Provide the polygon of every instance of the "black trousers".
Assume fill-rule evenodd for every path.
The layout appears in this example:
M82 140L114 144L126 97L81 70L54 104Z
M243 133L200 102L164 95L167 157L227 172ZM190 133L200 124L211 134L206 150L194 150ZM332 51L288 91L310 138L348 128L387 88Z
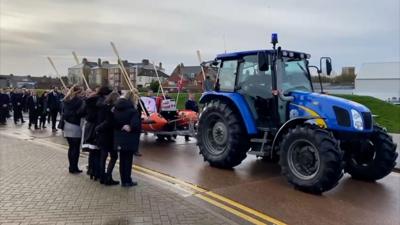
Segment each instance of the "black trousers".
M88 166L89 174L97 178L100 178L102 174L100 168L100 150L91 150L89 151L88 162Z
M118 154L117 152L112 150L103 148L101 146L100 151L100 163L99 167L101 175L103 179L106 179L112 176L112 173L115 166L116 162L118 158ZM110 155L110 159L106 171L106 162L108 155Z
M51 109L50 114L52 125L52 129L56 129L56 125L57 117L59 111L57 110L52 110Z
M6 123L6 121L8 114L8 109L9 108L0 106L0 123Z
M46 122L47 111L46 113L42 113L40 116L40 126L45 126Z
M24 123L24 121L22 113L22 109L20 108L15 108L13 111L14 118L14 122L17 123L20 119L22 123L23 121Z
M67 139L69 147L68 151L69 169L71 171L80 169L78 167L78 166L80 151L81 138L73 138L67 137Z
M127 183L132 182L131 174L132 172L133 155L133 151L120 151L120 158L119 162L120 166L119 171L120 169L121 183Z
M29 126L34 125L36 128L38 125L38 113L34 111L32 113L30 110L29 115Z

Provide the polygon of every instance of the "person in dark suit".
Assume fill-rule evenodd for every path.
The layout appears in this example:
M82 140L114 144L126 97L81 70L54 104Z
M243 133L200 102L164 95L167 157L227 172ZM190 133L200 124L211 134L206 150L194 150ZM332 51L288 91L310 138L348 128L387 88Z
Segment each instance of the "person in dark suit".
M60 113L61 107L61 97L57 87L54 87L52 91L48 94L48 101L47 106L49 110L50 118L51 116L52 128L53 132L57 131L56 126L56 122L59 111Z
M28 112L28 100L31 94L30 90L28 90L24 88L22 90L22 111L24 112Z
M12 95L11 96L11 100L14 114L13 115L14 119L14 123L17 124L20 119L21 121L21 123L25 123L22 113L22 104L23 100L21 91L19 90L21 89L15 89Z
M6 124L6 120L8 116L8 113L10 101L9 97L6 92L2 89L0 89L0 125L4 125Z
M38 124L38 118L40 110L40 106L39 99L35 90L32 90L31 95L28 97L27 102L27 106L29 113L29 123L28 128L30 129L33 124L35 129L39 129Z
M98 99L97 106L99 108L98 115L98 124L96 127L97 141L97 145L100 150L100 163L99 167L101 175L100 183L107 185L116 185L120 183L112 179L112 172L114 168L116 162L118 158L118 152L114 150L113 145L113 114L112 109L120 96L117 92L112 92L105 98L101 97ZM110 159L106 170L106 160L109 155Z
M45 123L46 125L46 118L48 115L48 109L47 105L48 101L48 92L46 91L40 96L39 101L39 110L38 110L40 122L39 123L39 127L44 129L45 127L46 129Z
M141 117L137 109L138 101L139 101L138 94L131 91L128 91L125 95L116 102L113 113L114 141L114 149L120 152L120 156L120 167L121 185L124 187L129 187L137 185L137 182L132 180L131 176L133 157L134 153L138 151L140 138L141 128Z

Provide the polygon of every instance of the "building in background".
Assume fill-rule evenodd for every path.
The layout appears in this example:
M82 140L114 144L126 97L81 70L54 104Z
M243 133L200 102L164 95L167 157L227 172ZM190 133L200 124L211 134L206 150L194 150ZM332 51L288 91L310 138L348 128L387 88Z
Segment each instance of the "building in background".
M50 89L56 86L61 88L62 86L61 82L60 82L59 78L55 78L48 76L36 77L28 75L20 76L11 74L9 75L0 75L0 88L17 88L38 89ZM62 77L63 81L66 82L68 81L67 77Z
M83 85L83 82L81 74L83 70L89 85L92 89L98 86L108 85L115 90L128 89L128 85L123 75L119 64L111 64L107 61L102 62L100 58L97 62L90 62L84 59L81 64L68 68L68 72L69 84L77 84ZM148 59L144 59L139 63L135 63L124 60L122 62L131 82L138 87L148 87L152 81L157 79L153 64L150 63ZM166 74L161 62L159 65L155 66L162 82L170 77Z
M132 69L138 74L135 81L136 81L137 87L141 88L150 86L150 85L152 81L157 81L158 83L158 79L154 69L154 67L157 69L158 75L162 84L164 82L170 77L165 73L165 69L162 67L162 63L157 64L159 65L154 65L150 63L148 59L143 59L141 63L135 63L131 65L131 69Z
M0 88L7 88L5 87L14 88L26 88L30 89L32 88L36 88L36 83L32 78L30 75L19 76L11 74L9 75L0 75Z
M91 72L91 69L97 66L98 66L96 62L91 62L89 61L85 58L83 58L81 63L72 67L68 68L68 80L69 80L68 84L70 85L77 84L84 85L84 82L81 74L83 73L87 81L89 80L89 76ZM92 86L92 85L88 84L90 85L88 86ZM94 86L95 86L94 84L93 85Z
M182 62L180 65L176 66L176 67L171 74L169 78L167 83L165 83L165 86L171 89L175 89L179 86L178 85L182 78L182 83L183 89L194 91L201 91L204 79L204 77L200 66L184 66ZM211 80L215 80L217 75L217 71L213 68L209 67L204 67L205 76L210 76Z
M345 67L342 67L342 73L340 74L344 75L342 74L349 75L355 75L355 67L353 66L349 66Z
M381 63L366 63L362 65L360 71L357 76L355 80L355 89L354 94L359 95L373 96L382 100L393 102L399 102L400 96L400 62L383 62Z

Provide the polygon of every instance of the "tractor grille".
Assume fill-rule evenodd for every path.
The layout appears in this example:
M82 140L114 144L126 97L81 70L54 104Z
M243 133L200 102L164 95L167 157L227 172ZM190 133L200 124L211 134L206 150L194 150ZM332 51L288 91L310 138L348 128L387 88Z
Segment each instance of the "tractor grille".
M372 116L370 112L363 112L361 113L362 115L364 124L364 128L367 129L371 129L372 125Z
M342 108L335 106L333 106L333 110L334 110L337 121L337 123L341 126L349 127L351 125L350 116L349 112L346 110Z

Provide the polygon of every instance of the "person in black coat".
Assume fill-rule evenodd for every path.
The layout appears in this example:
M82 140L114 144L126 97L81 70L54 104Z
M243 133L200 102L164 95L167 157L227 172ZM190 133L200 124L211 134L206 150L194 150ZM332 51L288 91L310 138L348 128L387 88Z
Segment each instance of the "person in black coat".
M87 173L90 177L90 179L97 181L100 177L100 171L98 166L100 159L100 152L96 143L96 139L95 128L97 125L97 114L98 108L97 110L96 104L98 99L98 95L94 92L89 93L89 89L85 100L86 108L86 112L84 130L83 138L82 151L88 152L88 162Z
M59 111L60 113L61 107L61 96L59 92L57 87L54 87L52 91L48 94L48 101L47 106L49 110L50 118L51 116L52 128L53 132L57 131L56 126L56 122Z
M39 101L39 109L38 111L40 123L39 121L39 127L44 129L45 127L46 129L45 123L46 125L46 117L47 117L49 112L48 111L47 102L48 104L48 92L46 91L40 96Z
M28 112L28 100L31 95L30 91L24 88L22 90L22 111L24 112Z
M132 180L131 176L133 157L134 153L138 151L140 138L141 128L141 117L137 109L139 98L137 93L133 93L132 91L128 91L125 95L116 102L113 113L114 137L114 149L120 152L120 167L121 185L124 187L129 187L137 185L137 182Z
M113 145L113 114L112 109L120 96L117 92L112 92L106 97L101 97L98 99L97 106L99 108L98 115L98 120L99 122L96 128L97 140L97 144L100 150L100 166L101 178L100 183L107 185L116 185L120 183L112 179L112 172L114 168L116 162L118 158L118 152L114 150ZM109 154L110 158L106 171L106 161Z
M2 89L0 89L0 125L4 125L6 124L6 120L8 116L9 107L10 101L9 97L6 92Z
M24 118L23 120L22 110L23 96L20 90L16 88L11 96L11 98L12 106L14 114L13 116L14 118L14 122L16 125L18 121L21 120L21 123L25 123Z
M64 123L63 132L64 137L67 139L69 147L68 152L69 168L69 172L73 174L81 173L83 171L79 169L78 164L80 152L81 137L82 133L81 124L81 120L85 115L85 104L82 98L82 89L77 86L73 86L69 91L64 99L64 104L63 119Z
M39 129L38 124L38 119L40 108L39 104L39 99L35 90L32 90L32 94L30 95L29 96L27 100L27 106L29 113L29 123L28 128L30 129L33 124L35 129Z
M188 93L188 99L185 104L185 108L186 110L190 110L198 113L199 112L199 108L197 102L195 101L194 94L190 93ZM190 141L190 137L187 135L185 135L185 141Z
M99 109L96 104L101 97L104 101L105 96L109 94L112 91L106 86L100 88L95 92L91 93L86 100L86 116L85 120L86 120L85 126L83 143L82 148L85 151L89 152L88 163L88 175L90 175L90 178L96 181L96 180L100 179L103 173L100 169L100 154L101 156L100 150L97 144L97 139L95 129L99 123L98 114Z
M188 99L185 104L185 109L190 110L191 110L198 113L199 112L199 108L197 102L195 101L194 94L190 93L188 95Z

